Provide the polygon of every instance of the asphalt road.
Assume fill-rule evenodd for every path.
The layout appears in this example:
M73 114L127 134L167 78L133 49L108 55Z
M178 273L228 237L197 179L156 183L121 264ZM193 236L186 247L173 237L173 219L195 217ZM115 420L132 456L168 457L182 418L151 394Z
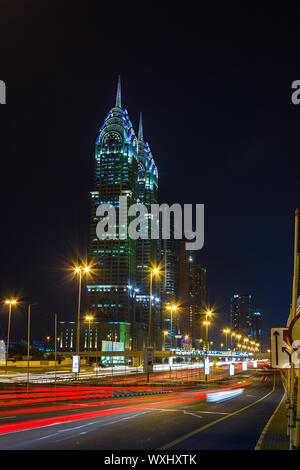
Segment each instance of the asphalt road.
M183 393L152 397L114 399L106 398L99 403L99 399L83 399L76 402L62 401L58 404L48 403L0 407L0 450L24 449L39 450L68 450L79 449L90 450L94 449L113 450L152 450L156 449L205 450L241 449L250 450L254 448L265 425L282 397L283 391L279 378L273 379L273 372L249 372L234 378L233 382L244 381L237 386L242 388L245 383L252 382L238 396L218 402L207 402L200 388L187 390ZM218 386L210 383L209 388L216 390ZM16 430L19 423L26 429ZM3 427L10 424L12 428Z

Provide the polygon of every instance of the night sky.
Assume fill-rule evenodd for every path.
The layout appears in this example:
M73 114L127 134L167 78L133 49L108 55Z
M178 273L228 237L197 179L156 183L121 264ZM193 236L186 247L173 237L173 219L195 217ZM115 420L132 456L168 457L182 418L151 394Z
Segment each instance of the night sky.
M216 311L216 325L221 328L229 323L230 296L235 293L251 293L253 308L263 311L266 338L271 326L285 326L291 300L294 211L300 204L299 191L300 178L299 137L300 107L291 103L291 83L300 78L299 61L299 10L287 11L255 5L231 8L230 5L192 8L192 3L159 2L99 2L1 0L0 35L0 79L7 83L7 104L0 107L1 201L1 244L0 299L15 294L24 300L24 306L15 311L12 327L12 340L26 336L26 300L39 303L32 310L33 339L39 339L53 333L53 313L57 312L60 320L75 320L77 303L75 282L71 280L67 271L68 264L86 253L88 236L89 192L92 188L95 141L107 112L114 104L118 73L122 82L122 99L137 133L139 111L143 113L144 137L149 143L159 171L159 202L205 203L205 246L198 254L198 259L207 269L208 299ZM0 311L0 324L6 328L7 306Z

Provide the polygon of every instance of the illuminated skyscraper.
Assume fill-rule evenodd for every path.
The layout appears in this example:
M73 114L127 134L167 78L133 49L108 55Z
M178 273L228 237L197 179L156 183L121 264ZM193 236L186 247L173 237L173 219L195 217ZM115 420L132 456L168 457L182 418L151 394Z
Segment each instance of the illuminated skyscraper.
M252 314L251 319L251 325L252 329L251 334L252 339L261 344L262 344L263 340L263 320L262 313L258 311L254 311Z
M231 300L231 325L233 331L237 331L243 335L251 338L251 311L250 307L251 295L241 295L235 294Z
M130 298L128 294L128 285L134 284L136 273L136 241L128 237L123 240L120 236L124 231L124 227L119 227L119 196L127 196L128 206L137 202L138 159L137 155L138 143L127 110L122 107L121 100L121 87L119 78L115 106L109 111L101 128L96 142L95 159L94 187L91 193L91 212L90 227L89 260L94 264L95 274L88 286L88 310L95 313L100 321L121 322L131 322L132 311ZM116 208L117 215L116 230L116 238L111 239L105 238L100 240L96 234L96 227L99 219L96 215L96 210L99 204L110 203Z
M192 336L193 342L197 348L200 346L200 340L202 336L202 323L204 319L204 314L206 310L206 269L200 264L194 262L193 258L190 253L189 259L190 287L190 329Z
M91 214L90 225L89 258L95 269L95 274L87 287L88 291L88 311L94 313L99 321L136 324L136 320L145 324L145 331L148 323L149 299L149 273L151 265L157 263L157 240L145 239L134 240L129 237L122 237L126 230L124 225L119 226L119 197L124 195L127 199L127 207L139 202L143 204L150 210L150 205L157 202L158 172L148 144L143 138L142 117L140 117L139 130L137 138L127 111L121 104L121 87L119 78L115 106L108 112L96 141L94 180L94 186L91 195ZM100 219L96 214L97 206L108 203L115 207L117 215L114 237L99 239L96 234L97 223ZM150 222L148 232L150 236Z
M140 310L141 321L148 324L150 291L149 288L150 272L151 268L156 267L158 263L158 240L151 239L151 216L147 216L148 226L146 235L147 239L141 238L137 240L136 247L136 284L139 291L137 295L137 300L140 304ZM138 150L137 154L138 162L138 202L146 206L149 214L151 210L151 204L157 204L158 180L158 172L148 142L144 141L143 131L142 114L140 114L138 137ZM152 310L153 314L153 326L155 331L158 328L160 319L158 315L159 309L157 303L157 291L155 279L153 281L153 306Z

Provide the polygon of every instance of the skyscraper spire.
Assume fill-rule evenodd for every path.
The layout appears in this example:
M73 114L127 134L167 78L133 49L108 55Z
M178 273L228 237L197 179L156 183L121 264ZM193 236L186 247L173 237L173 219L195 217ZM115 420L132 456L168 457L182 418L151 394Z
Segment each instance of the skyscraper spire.
M143 140L143 132L142 117L142 113L140 113L139 124L138 136L138 140Z
M120 76L119 74L118 79L117 93L116 98L116 107L122 108L121 107L121 85Z

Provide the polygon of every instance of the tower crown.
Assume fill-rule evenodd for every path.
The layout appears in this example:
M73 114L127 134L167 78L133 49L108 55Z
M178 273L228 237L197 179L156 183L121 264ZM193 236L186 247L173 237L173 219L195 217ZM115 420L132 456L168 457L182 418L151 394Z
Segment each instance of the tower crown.
M142 117L142 113L140 113L139 125L138 136L138 140L144 141L143 140L143 132Z
M116 105L114 106L121 108L122 108L121 103L121 83L120 76L119 74L118 79L117 91L116 98Z
M96 143L101 143L107 134L112 133L118 133L122 139L123 144L125 142L136 146L136 139L134 130L130 119L127 110L122 108L121 99L121 83L120 76L118 76L118 80L116 98L115 106L108 112L106 117L101 127L98 138Z

